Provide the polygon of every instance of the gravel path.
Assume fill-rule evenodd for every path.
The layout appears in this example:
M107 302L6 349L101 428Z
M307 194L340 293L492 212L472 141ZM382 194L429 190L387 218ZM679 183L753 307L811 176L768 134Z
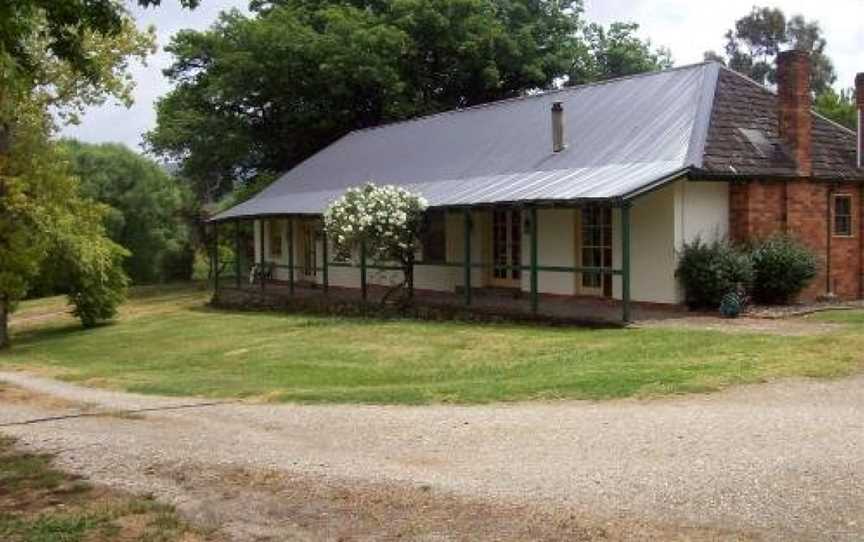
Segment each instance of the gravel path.
M217 506L218 496L207 493L210 485L239 475L252 493L281 477L294 488L377 487L382 492L427 491L469 499L471 502L565 510L584 525L599 526L600 531L580 530L584 538L669 538L672 534L685 539L860 540L864 538L864 375L837 381L791 380L743 387L712 395L692 395L662 400L626 400L608 402L550 402L460 407L300 406L212 402L197 399L161 398L83 388L20 373L0 373L0 380L70 403L62 408L37 401L12 401L0 405L0 431L18 437L30 448L58 453L60 465L98 481L137 491L152 492L201 516L209 509L231 517L231 511ZM267 538L275 514L252 496L248 508L233 512L236 517L209 518L237 539ZM59 413L103 414L40 423L21 423ZM184 407L133 414L117 412L128 409Z

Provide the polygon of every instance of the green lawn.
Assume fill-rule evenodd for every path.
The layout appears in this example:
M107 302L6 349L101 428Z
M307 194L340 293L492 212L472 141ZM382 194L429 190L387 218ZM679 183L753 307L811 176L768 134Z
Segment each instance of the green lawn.
M783 376L835 377L849 374L860 368L864 349L864 311L844 311L837 331L824 336L788 337L679 329L590 329L517 325L366 320L214 310L205 306L208 293L188 287L140 291L124 308L118 323L84 331L71 318L52 315L51 303L35 302L45 317L26 320L13 328L14 347L0 356L0 369L26 368L70 380L146 393L216 397L252 397L275 401L391 403L474 402L563 398L607 398L714 390L731 384L755 382ZM818 318L830 318L832 313L823 313ZM33 309L25 302L23 312Z

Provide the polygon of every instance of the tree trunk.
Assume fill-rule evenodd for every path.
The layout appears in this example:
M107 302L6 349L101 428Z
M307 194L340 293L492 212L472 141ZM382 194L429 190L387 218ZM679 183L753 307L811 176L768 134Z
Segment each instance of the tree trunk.
M5 297L0 300L0 349L7 347L9 343L8 322L8 316L7 303Z

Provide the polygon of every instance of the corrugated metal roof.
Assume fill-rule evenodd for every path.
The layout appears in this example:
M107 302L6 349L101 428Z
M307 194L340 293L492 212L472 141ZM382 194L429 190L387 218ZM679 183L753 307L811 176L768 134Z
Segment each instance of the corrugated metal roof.
M399 185L420 193L434 206L482 204L502 202L559 201L626 198L659 181L693 167L700 168L719 65L705 63L488 104L352 132L295 167L255 197L216 216L216 220L247 216L302 213L319 214L347 188L369 182ZM566 150L552 153L550 107L557 100L564 104Z

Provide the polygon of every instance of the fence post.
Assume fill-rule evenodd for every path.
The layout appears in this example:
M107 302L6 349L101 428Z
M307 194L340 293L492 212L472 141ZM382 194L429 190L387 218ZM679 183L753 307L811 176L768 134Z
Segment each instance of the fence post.
M538 311L539 306L538 283L538 238L537 231L538 231L537 220L538 214L536 206L531 206L530 211L531 260L530 263L531 267L530 272L531 300L531 310L535 315Z
M362 299L365 303L368 293L367 288L367 278L366 255L366 244L364 239L360 245L360 257L361 285Z
M323 290L326 295L328 293L329 285L328 260L328 241L326 231L326 229L322 229L322 256Z
M241 278L241 267L240 263L241 245L240 220L239 218L235 220L235 269L235 286L239 289L242 283Z
M471 274L472 270L471 253L471 243L472 223L471 208L466 208L464 212L464 274L465 302L466 306L470 306L472 302L472 293Z
M631 322L630 280L631 265L630 258L631 229L630 218L630 210L631 204L626 201L621 208L622 226L622 320L625 322Z
M213 222L213 253L212 260L214 292L218 292L219 286L219 251L218 222Z
M288 254L289 276L289 293L293 296L295 292L294 259L294 217L288 217L287 231L288 239Z
M264 267L265 261L265 221L262 217L259 221L259 235L260 255L260 259L258 267L258 271L260 283L260 287L262 291L265 289L265 271Z

